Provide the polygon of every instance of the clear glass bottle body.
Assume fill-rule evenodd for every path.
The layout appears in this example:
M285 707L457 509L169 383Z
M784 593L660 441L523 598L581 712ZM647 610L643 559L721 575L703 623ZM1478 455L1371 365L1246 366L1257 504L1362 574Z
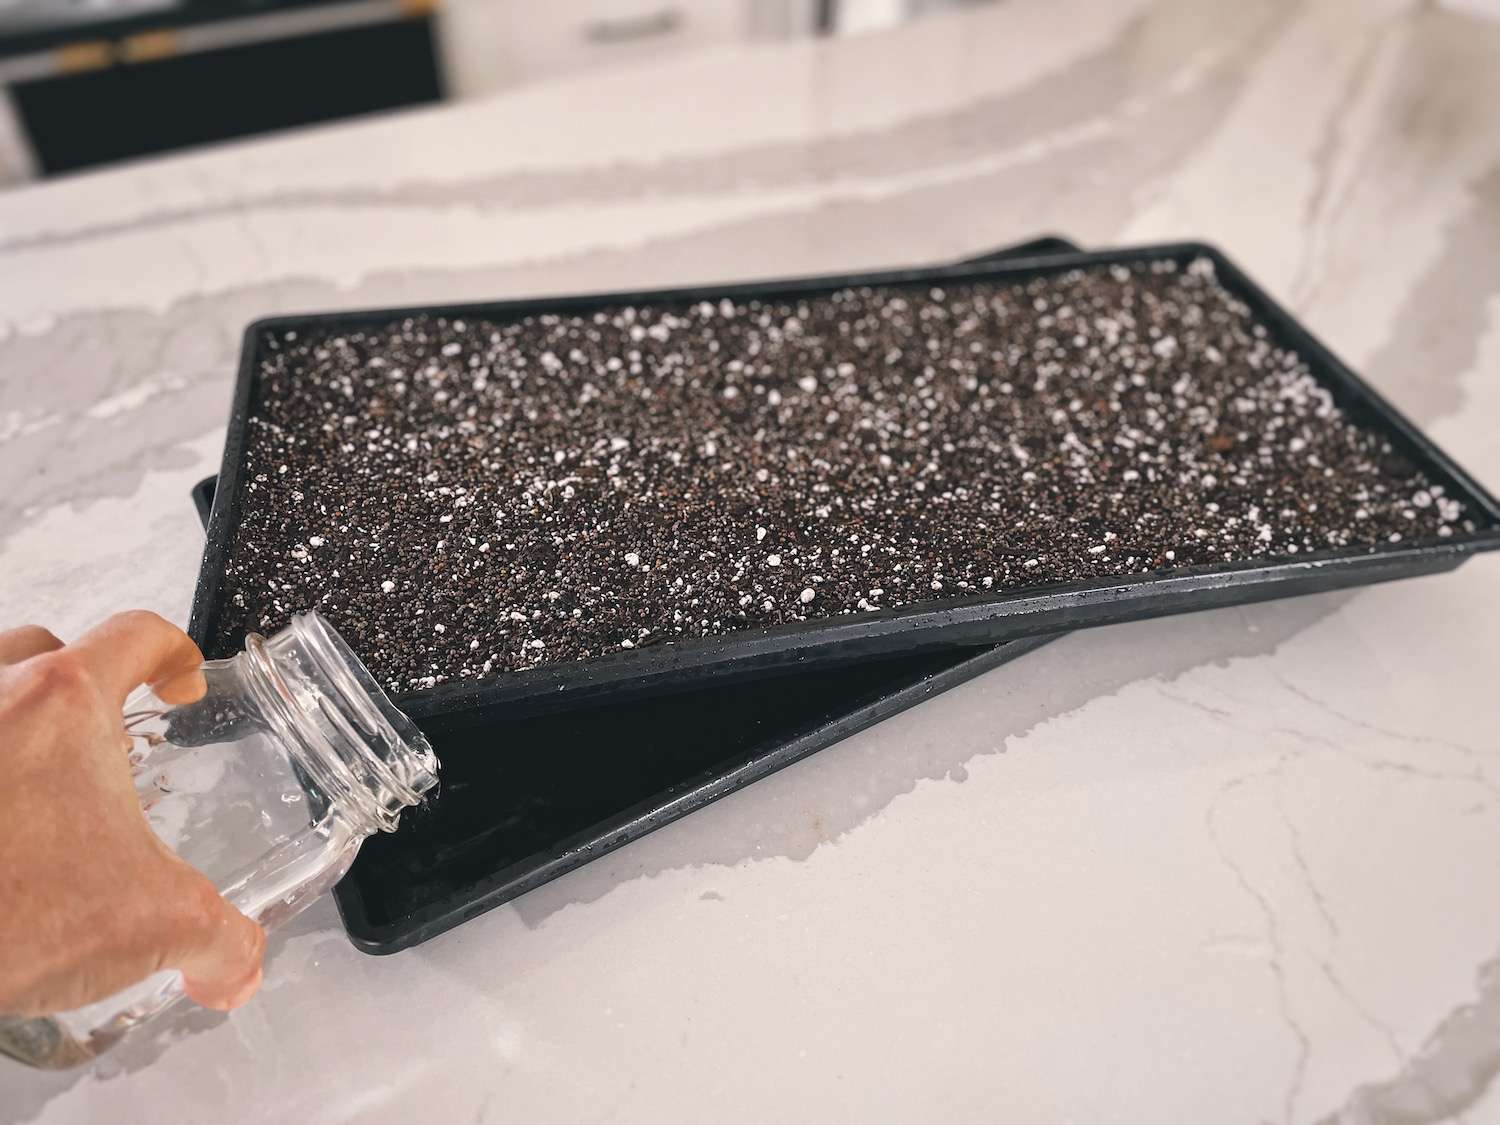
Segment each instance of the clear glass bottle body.
M437 761L427 740L392 703L332 627L314 612L298 617L269 640L252 635L239 655L203 665L207 693L193 704L169 706L143 687L126 704L125 723L132 740L130 760L141 808L154 832L168 847L211 879L229 903L271 930L331 888L351 864L361 842L374 831L393 830L402 809L415 804L436 784ZM36 1066L57 1068L83 1063L114 1044L129 1030L174 1005L182 996L180 974L164 971L114 996L79 1009L34 1019L0 1017L0 1051Z

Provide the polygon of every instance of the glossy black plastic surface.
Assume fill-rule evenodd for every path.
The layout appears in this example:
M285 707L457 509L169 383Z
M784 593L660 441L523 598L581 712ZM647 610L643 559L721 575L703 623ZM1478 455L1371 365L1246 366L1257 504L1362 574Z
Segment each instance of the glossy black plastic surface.
M445 707L418 711L443 763L441 796L391 835L370 840L335 894L353 942L370 953L394 952L426 940L780 768L1047 642L1041 634L998 645L946 646L787 673L784 667L716 677L648 698L609 700L548 711L478 697L467 707L463 698L450 696ZM1451 568L1477 545L1407 561L1403 573ZM1074 249L1060 239L1046 239L991 256L1063 254ZM192 495L206 524L213 509L215 481L210 477ZM1494 512L1493 503L1462 476L1466 485Z
M1006 644L896 657L796 676L747 680L654 698L531 717L456 718L426 723L442 761L442 788L436 802L404 820L399 832L369 840L335 894L351 939L369 953L387 953L418 944L789 764L1047 642L1041 637ZM991 255L987 259L1072 251L1077 247L1059 238L1043 238ZM193 488L192 499L206 527L212 510L217 478L210 477Z
M407 693L397 701L410 715L427 720L486 711L507 716L679 691L690 687L879 658L985 645L1077 628L1329 590L1452 569L1477 550L1500 547L1500 507L1474 480L1309 334L1219 251L1196 242L1127 249L1028 256L1015 260L881 274L473 305L282 317L249 328L189 631L211 650L223 604L223 572L241 506L241 469L262 344L270 332L294 329L304 334L376 326L413 313L501 319L544 311L578 311L618 304L819 293L850 285L918 285L969 280L1007 283L1078 267L1208 257L1223 284L1247 302L1279 343L1298 351L1341 406L1358 421L1385 434L1409 459L1466 505L1480 525L1476 533L1438 540L1325 551L1284 558L1189 568L1022 589L641 648L577 662L565 662Z

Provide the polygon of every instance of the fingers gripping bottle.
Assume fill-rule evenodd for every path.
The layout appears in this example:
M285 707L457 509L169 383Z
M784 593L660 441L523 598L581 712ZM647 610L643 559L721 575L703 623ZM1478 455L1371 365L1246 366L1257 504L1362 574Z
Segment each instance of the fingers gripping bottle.
M306 613L269 639L251 633L239 655L203 665L207 694L191 704L168 706L146 686L129 697L124 715L137 796L152 829L167 846L211 879L226 900L269 930L281 924L332 887L347 870L364 838L378 831L394 831L401 811L418 803L436 784L438 763L431 747L412 722L399 711L337 632L318 613ZM61 1068L86 1062L111 1046L132 1029L178 1002L183 995L180 973L167 970L115 995L79 1009L38 1018L0 1017L0 1051L36 1067Z

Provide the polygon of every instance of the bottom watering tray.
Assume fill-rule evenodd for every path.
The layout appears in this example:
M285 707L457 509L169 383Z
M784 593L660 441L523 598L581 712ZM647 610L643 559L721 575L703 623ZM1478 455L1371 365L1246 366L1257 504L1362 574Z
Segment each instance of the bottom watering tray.
M512 718L444 716L442 723L422 723L442 763L440 795L419 812L405 816L398 832L369 839L334 895L355 946L372 953L389 953L418 944L837 741L1045 644L1050 637L1032 637L1004 644L888 657L830 669L732 682L653 698ZM977 260L1038 256L1077 249L1065 240L1046 237ZM210 477L193 490L200 514L207 521L215 481Z

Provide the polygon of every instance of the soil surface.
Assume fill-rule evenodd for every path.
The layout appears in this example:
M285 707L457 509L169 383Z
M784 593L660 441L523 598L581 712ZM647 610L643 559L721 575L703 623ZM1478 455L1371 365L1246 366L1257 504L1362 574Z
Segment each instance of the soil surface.
M244 511L228 564L223 643L247 629L276 630L293 612L317 607L344 632L381 680L400 691L658 643L1091 578L1442 538L1471 529L1465 510L1378 434L1347 417L1297 353L1283 349L1203 261L1096 267L1021 282L851 289L801 298L642 306L496 322L419 317L341 336L280 333L268 340L249 428Z

